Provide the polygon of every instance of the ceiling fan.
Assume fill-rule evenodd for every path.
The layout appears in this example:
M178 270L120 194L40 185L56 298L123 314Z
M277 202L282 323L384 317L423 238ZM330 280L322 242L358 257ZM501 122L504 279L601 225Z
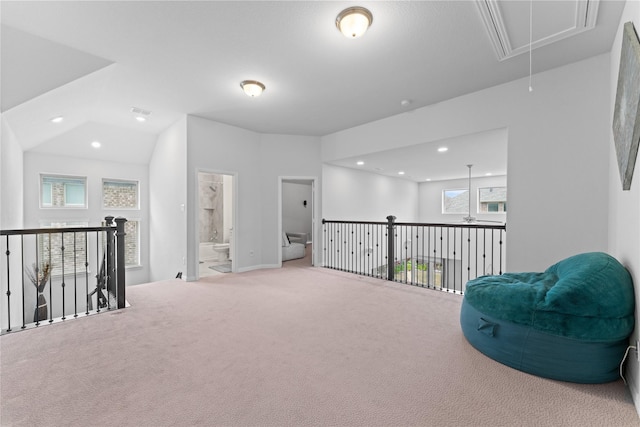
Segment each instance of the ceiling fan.
M488 223L497 223L502 224L502 221L488 220L479 220L471 216L471 169L474 164L467 164L469 172L468 179L468 198L469 202L468 209L468 215L462 218L462 222L466 224L476 224L481 222Z

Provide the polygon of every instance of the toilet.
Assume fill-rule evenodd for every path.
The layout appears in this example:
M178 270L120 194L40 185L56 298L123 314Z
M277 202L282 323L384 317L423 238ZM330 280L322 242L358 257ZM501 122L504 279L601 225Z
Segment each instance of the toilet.
M217 255L217 261L228 261L229 259L229 243L213 243L212 247L214 251Z

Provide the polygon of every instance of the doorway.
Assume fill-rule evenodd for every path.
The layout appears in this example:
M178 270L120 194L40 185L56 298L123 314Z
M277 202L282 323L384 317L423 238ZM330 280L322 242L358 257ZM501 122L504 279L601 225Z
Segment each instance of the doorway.
M290 233L291 240L305 245L305 256L296 263L304 262L310 265L315 265L316 210L317 206L316 193L316 177L280 177L279 206L280 213L279 217L280 235ZM279 247L279 254L280 266L283 261L283 248ZM282 239L278 238L279 245Z
M200 278L232 272L233 268L233 254L234 196L234 175L204 171L198 171L198 193L197 197L198 235L198 270Z

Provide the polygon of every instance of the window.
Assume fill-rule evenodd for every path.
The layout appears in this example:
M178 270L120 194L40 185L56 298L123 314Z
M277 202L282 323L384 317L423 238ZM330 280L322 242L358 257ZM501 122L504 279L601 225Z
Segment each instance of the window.
M507 212L507 202L506 198L507 192L507 187L487 187L478 189L478 211L482 213L490 213Z
M47 263L51 265L51 272L52 276L57 276L61 275L63 271L62 267L64 263L64 270L65 274L72 274L86 271L86 250L87 242L85 239L85 233L64 233L64 242L62 233L56 233L54 234L44 234L38 235L38 264L41 266ZM40 223L43 228L82 227L88 226L88 222L52 222L48 223Z
M128 220L125 224L125 267L133 267L140 266L140 253L139 249L140 235L140 220Z
M447 214L451 213L460 214L468 213L469 209L469 191L466 189L455 189L453 190L443 190L442 207L442 213Z
M40 266L50 262L52 276L58 276L62 274L63 260L65 274L72 274L86 271L85 265L87 253L87 245L95 245L94 232L88 235L89 243L85 239L85 233L75 233L75 243L74 239L74 233L64 233L64 242L62 233L42 234L38 236L38 257ZM140 267L140 255L139 251L140 243L140 220L128 220L125 224L125 267ZM53 222L41 223L41 227L46 228L87 227L89 222L75 221ZM103 245L103 237L100 233L100 245ZM89 263L93 263L93 259L88 259ZM75 249L75 260L74 257L74 247Z
M81 177L54 175L40 175L40 204L42 208L87 208L86 191L86 177Z
M103 179L102 187L103 207L105 208L122 209L139 209L139 200L138 181L130 181L107 179Z

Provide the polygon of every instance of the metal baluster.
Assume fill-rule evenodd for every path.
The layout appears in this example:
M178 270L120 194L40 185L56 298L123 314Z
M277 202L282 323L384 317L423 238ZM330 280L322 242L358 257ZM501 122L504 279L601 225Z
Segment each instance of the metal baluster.
M7 309L8 325L7 332L11 332L11 317L10 312L11 302L10 304L11 299L11 295L10 286L11 282L10 277L10 256L11 252L9 248L9 237L7 234L6 239L6 246L7 248L5 253L7 260L7 293L6 291L7 299Z
M494 266L495 262L494 251L495 242L494 241L495 234L495 230L492 229L491 236L491 273L493 276L494 272Z
M483 229L483 270L482 274L485 275L486 275L486 229Z
M499 231L500 238L499 245L500 252L499 250L500 258L500 265L499 274L502 275L502 262L503 258L502 253L502 248L503 240L502 236L503 232L501 228Z
M475 276L477 279L478 275L478 258L477 260L478 254L478 230L476 227L475 232Z
M101 311L99 293L99 283L100 277L99 279L100 269L100 255L99 251L100 245L99 238L99 234L97 231L96 234L96 277L95 275L96 281L96 294L95 292L96 300L96 312L98 313Z
M62 293L62 320L66 320L65 313L65 257L64 234L62 231L61 236L62 243L61 244L61 252L62 266L61 264L62 272L62 281L61 285ZM53 310L53 305L50 309Z
M467 228L467 242L468 248L467 255L467 270L468 274L467 281L471 280L470 279L471 263L471 241L470 237L471 233L471 228Z
M85 292L86 298L86 310L85 314L89 316L89 304L90 300L88 288L89 280L89 272L88 268L89 264L88 259L88 246L89 248L88 241L88 233L86 232L84 233L85 237L85 264L85 288L86 294Z
M51 274L50 272L49 279L49 287L50 299L48 303L49 315L49 323L53 322L53 312L52 283L53 270L52 259L51 260L52 254L52 236L53 235L49 234L49 263Z
M21 273L22 293L22 324L21 329L26 329L25 309L24 311L25 303L25 282L24 278L25 274L24 273L25 269L24 264L24 233L21 236L21 269L22 275Z
M35 303L35 308L36 306L34 320L36 326L39 326L39 294L38 289L40 284L36 282ZM38 237L41 234L36 234L36 243L35 256L36 260L35 265L35 275L37 282L39 281L39 252ZM43 244L44 246L44 241Z
M74 318L78 318L77 307L77 246L76 244L77 234L75 231L73 234L73 244L74 272Z
M354 246L355 240L354 228L355 224L351 223L348 225L351 232L350 240L349 238L351 249L351 263L349 271L354 272L354 271L356 267L355 265L356 263Z

